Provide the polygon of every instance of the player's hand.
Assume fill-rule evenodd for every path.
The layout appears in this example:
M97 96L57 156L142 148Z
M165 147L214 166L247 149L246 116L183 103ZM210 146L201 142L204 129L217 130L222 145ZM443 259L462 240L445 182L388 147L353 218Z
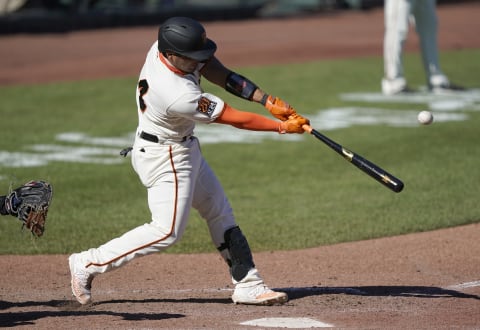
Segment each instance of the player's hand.
M283 121L284 121L288 120L289 116L297 114L296 113L296 111L287 103L281 99L280 98L269 95L266 100L264 105L274 117Z
M304 130L302 126L306 124L309 125L310 121L302 116L297 114L292 114L294 115L289 116L287 120L280 123L279 128L279 133L281 134L292 133L296 133L303 134Z

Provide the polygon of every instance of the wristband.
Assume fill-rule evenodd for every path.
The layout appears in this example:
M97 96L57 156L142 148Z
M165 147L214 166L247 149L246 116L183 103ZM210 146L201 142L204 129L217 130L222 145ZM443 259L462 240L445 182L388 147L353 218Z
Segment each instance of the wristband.
M260 102L263 106L265 106L267 101L269 97L269 95L265 93L262 98Z

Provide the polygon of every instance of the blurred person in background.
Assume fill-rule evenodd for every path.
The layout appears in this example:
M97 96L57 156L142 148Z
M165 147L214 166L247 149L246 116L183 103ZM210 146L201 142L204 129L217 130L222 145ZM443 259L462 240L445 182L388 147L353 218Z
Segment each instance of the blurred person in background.
M451 83L447 76L440 69L437 40L437 31L438 21L436 13L436 0L385 0L384 7L384 22L385 26L384 41L384 75L381 85L383 94L390 95L413 92L408 85L405 77L402 59L405 41L407 37L410 23L414 25L420 40L420 44L422 59L426 75L428 90L434 93L453 92L466 90L465 88Z

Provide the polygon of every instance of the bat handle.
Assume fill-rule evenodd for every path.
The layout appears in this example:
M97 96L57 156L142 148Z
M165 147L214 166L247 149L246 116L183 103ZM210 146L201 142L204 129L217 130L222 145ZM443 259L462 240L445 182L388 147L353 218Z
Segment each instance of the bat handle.
M302 127L304 130L305 131L309 133L311 133L313 129L310 125L306 124L302 125Z

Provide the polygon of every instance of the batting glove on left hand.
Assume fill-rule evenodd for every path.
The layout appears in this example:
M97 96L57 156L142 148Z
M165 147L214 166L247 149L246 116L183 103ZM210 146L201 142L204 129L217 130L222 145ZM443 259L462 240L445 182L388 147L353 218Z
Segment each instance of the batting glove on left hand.
M283 121L289 120L289 116L295 115L296 111L287 103L281 99L280 98L269 95L266 99L264 105L274 117Z

